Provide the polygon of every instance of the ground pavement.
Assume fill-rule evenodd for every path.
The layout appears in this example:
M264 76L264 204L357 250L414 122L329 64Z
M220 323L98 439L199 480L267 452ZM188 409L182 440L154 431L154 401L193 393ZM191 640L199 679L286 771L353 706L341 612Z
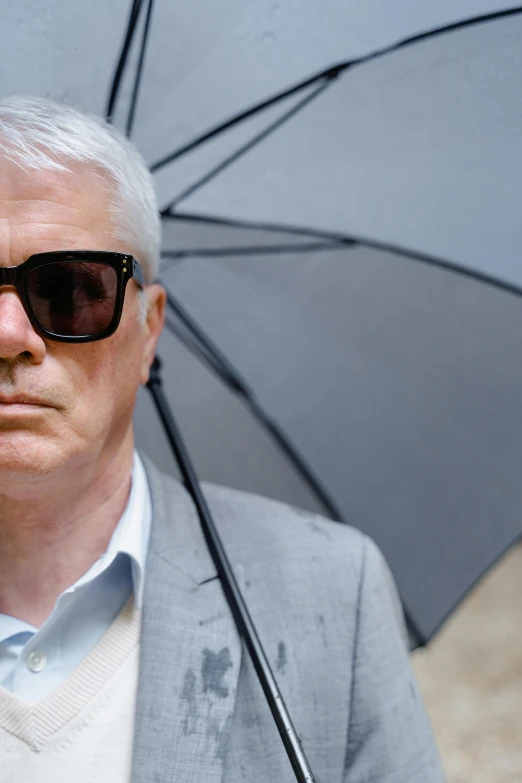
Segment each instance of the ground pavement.
M510 552L476 588L426 650L415 652L413 663L435 732L449 783L522 783L522 546Z

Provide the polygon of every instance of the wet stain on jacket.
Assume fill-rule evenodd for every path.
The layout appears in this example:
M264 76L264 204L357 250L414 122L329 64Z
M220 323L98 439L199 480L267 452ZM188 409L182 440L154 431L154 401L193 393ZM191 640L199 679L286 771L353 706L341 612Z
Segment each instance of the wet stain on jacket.
M276 663L276 671L284 674L287 662L286 648L284 642L280 641L278 645L278 655Z
M203 692L211 691L223 699L228 696L229 691L228 687L224 685L223 680L228 669L232 667L232 663L229 648L227 647L222 649L218 654L206 648L203 651L203 659L201 668L201 672L203 687Z
M215 751L214 758L224 762L225 760L232 723L232 714L229 714L223 724L221 724L215 719L209 721L207 725L206 736L208 740L213 740L215 743Z
M316 614L316 623L321 635L323 645L326 649L328 647L328 643L326 633L325 620L323 614Z
M181 695L181 699L185 704L185 715L182 723L183 731L186 736L195 733L198 716L196 690L196 676L190 667L185 673L183 689Z

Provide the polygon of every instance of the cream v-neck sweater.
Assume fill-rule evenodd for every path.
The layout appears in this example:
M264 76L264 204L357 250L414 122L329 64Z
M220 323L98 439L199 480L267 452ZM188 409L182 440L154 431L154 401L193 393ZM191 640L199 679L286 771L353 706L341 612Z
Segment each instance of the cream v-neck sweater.
M26 702L0 686L0 783L70 783L76 781L83 783L127 783L130 779L135 707L137 689L140 615L131 597L101 640L64 682L38 702Z

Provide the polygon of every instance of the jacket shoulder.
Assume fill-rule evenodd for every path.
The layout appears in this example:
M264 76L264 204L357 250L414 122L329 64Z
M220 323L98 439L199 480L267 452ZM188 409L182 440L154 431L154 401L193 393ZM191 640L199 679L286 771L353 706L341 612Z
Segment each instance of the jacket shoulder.
M340 589L353 595L357 590L363 572L387 570L387 566L374 542L358 530L346 524L328 519L316 513L298 508L287 503L253 493L202 481L202 488L231 561L255 570L263 569L277 573L281 579L302 581L303 575L320 574L322 583L335 585L335 590ZM194 506L189 493L179 480L160 471L145 455L141 455L145 465L153 496L159 493L163 496L166 507L175 514L184 513Z
M262 570L265 577L271 577L281 590L284 583L293 590L295 585L314 602L321 601L348 610L346 616L354 619L362 587L368 594L367 609L377 618L392 607L395 624L400 631L404 647L409 645L402 606L391 571L378 545L368 536L351 526L270 498L205 482L204 491L232 559L245 565L251 573Z
M204 482L203 490L229 549L238 560L247 563L253 560L284 564L285 568L321 563L331 571L336 571L337 563L342 569L344 587L351 576L358 582L368 544L373 550L374 544L363 533L348 525L329 519L310 511L306 511L283 502L251 493Z

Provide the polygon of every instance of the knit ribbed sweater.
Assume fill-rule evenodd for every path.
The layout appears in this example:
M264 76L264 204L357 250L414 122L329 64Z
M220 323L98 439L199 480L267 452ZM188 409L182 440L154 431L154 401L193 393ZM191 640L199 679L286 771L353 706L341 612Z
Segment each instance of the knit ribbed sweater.
M63 683L40 701L28 703L0 686L0 783L72 783L127 783L130 779L133 732L138 673L139 633L140 615L131 598L96 646Z

